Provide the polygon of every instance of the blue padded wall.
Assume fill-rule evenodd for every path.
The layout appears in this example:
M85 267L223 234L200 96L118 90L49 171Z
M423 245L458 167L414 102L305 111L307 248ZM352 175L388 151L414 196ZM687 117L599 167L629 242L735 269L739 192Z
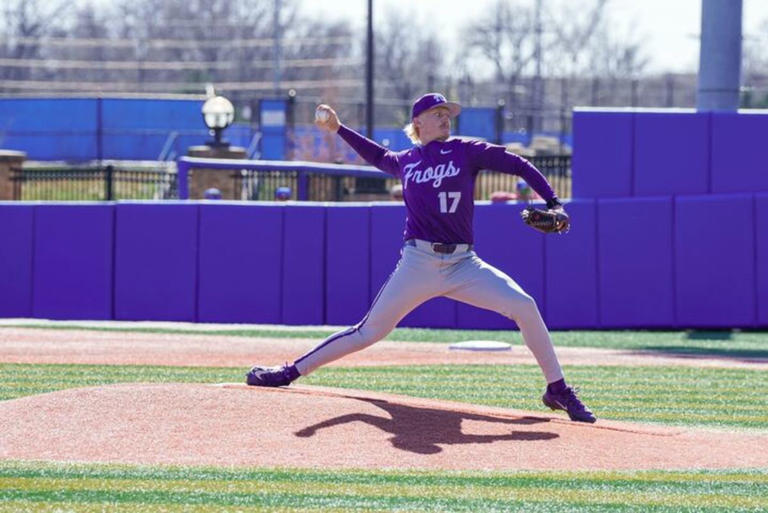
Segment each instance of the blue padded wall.
M525 226L520 220L519 212L523 209L523 204L478 204L475 210L475 248L478 256L489 264L506 273L537 301L540 309L544 314L543 282L544 272L543 235ZM498 313L460 303L458 307L458 328L477 329L516 329L516 324Z
M765 158L765 135L768 131L768 115L764 114L729 113L712 113L711 155L712 163L712 193L768 191L768 162Z
M634 136L634 187L633 194L637 196L656 196L678 194L704 194L710 191L709 148L710 115L706 113L645 112L636 114Z
M341 203L327 209L326 284L325 298L326 304L326 323L333 325L351 325L362 319L368 309L370 293L370 205L353 205Z
M457 133L463 136L479 137L491 142L496 142L496 109L487 107L464 107L456 121L457 129Z
M165 201L161 203L124 202L116 204L115 255L115 320L151 320L196 321L198 222L198 204Z
M681 327L716 327L749 326L755 322L755 284L754 211L754 201L751 195L691 196L677 198L675 212L675 245L676 281L678 322Z
M0 317L32 317L32 271L33 249L34 205L9 202L0 202Z
M572 163L573 173L573 198L616 197L632 195L633 177L633 121L634 113L575 109L573 115L573 134L574 138Z
M297 204L286 209L284 216L284 234L282 288L282 323L287 324L325 324L324 294L325 280L325 257L326 207Z
M279 324L282 318L281 307L282 280L280 269L283 246L283 216L285 209L282 204L270 205L259 205L236 203L203 202L200 206L198 321L203 322L263 323Z
M113 234L114 206L110 204L47 204L37 206L35 216L35 236L33 302L33 316L40 318L63 319L90 319L103 320L112 318Z
M597 277L596 207L595 200L575 200L565 205L572 222L570 231L566 234L545 237L545 266L546 314L545 320L550 328L593 328L598 326Z
M757 266L756 271L757 305L757 324L762 328L768 327L768 193L764 193L755 195L756 222L755 231L757 237L756 242L756 258Z
M96 127L98 120L97 102L93 99L53 98L0 98L0 129L3 133L2 144L3 149L26 151L28 160L85 160L95 158L97 147Z
M672 219L673 207L671 198L599 199L597 209L598 231L599 297L601 327L640 327L671 326L675 323L673 284L673 240Z
M114 98L102 99L102 123L103 153L105 158L118 159L157 159L169 138L169 134L174 131L185 131L185 139L190 139L189 132L200 132L192 137L198 145L205 140L206 130L201 115L203 100L179 99ZM187 148L180 148L183 154Z

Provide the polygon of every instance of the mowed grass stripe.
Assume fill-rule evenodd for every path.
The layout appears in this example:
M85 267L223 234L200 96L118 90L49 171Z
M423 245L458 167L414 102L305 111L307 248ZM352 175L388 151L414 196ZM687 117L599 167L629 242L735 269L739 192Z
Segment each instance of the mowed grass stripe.
M581 387L581 397L600 417L677 425L768 429L768 411L765 407L762 391L768 388L768 373L745 369L734 369L666 367L565 366L565 372L570 382ZM326 367L303 379L301 383L356 389L390 392L405 395L537 411L543 409L539 399L545 384L538 367L530 365L444 365L439 366L373 367L352 368ZM132 382L155 383L198 383L242 382L245 369L186 367L0 364L0 398L8 399L68 388Z
M764 497L704 493L700 494L664 493L657 491L646 493L636 491L610 492L595 490L511 489L483 489L483 496L474 496L469 490L451 494L444 490L429 490L413 487L418 493L408 488L373 487L367 490L342 489L337 491L331 488L315 491L303 490L298 486L285 486L285 491L270 489L246 493L234 491L212 492L188 490L159 491L155 489L95 490L0 490L0 500L37 502L98 503L181 504L203 504L233 506L332 506L373 508L402 507L430 510L457 507L461 509L479 511L488 504L502 508L509 503L533 503L599 505L662 506L666 508L720 508L731 511L736 508L753 509L768 507L768 500Z
M682 485L686 483L696 486L702 482L708 487L716 485L756 485L768 484L768 469L660 471L649 470L627 471L559 471L555 472L533 471L503 472L470 471L384 470L358 472L343 470L337 471L308 469L230 468L191 466L155 466L72 463L49 463L14 461L0 462L0 479L24 478L63 479L77 479L171 481L216 481L237 482L242 481L279 482L299 480L306 483L335 484L378 484L383 482L397 484L414 484L414 478L420 484L445 487L469 486L473 487L522 486L541 486L545 481L555 484L576 481L587 484L592 483L602 486L614 484L621 486L646 483Z
M550 499L554 500L555 496L570 493L564 486L573 481L573 477L567 480L542 477L513 479L502 486L479 483L472 479L443 483L418 480L414 481L377 480L366 483L352 482L303 480L294 478L278 480L270 479L242 480L197 480L193 479L161 480L136 478L110 479L84 476L51 478L31 477L10 477L0 478L0 494L9 491L61 492L90 491L116 492L128 490L134 491L253 494L275 493L308 494L339 493L358 496L385 495L395 495L401 497L418 497L432 495L454 498L463 498L476 487L488 487L482 494L485 498L506 499L512 494L516 496L529 496L547 490L551 492ZM766 481L755 478L750 482L736 481L720 482L716 480L700 481L669 480L665 481L600 478L592 479L582 476L576 476L579 491L605 496L599 502L612 502L606 497L624 493L630 488L633 494L641 494L657 496L708 495L750 496L756 486L764 486Z
M570 331L552 331L551 336L556 346L569 347L591 347L655 351L698 355L712 354L745 358L768 357L768 332L716 331ZM229 328L224 325L220 328L206 329L190 329L183 326L176 327L110 326L78 325L74 324L60 325L40 323L36 324L0 325L0 330L4 327L23 328L38 328L64 330L78 330L137 333L178 334L204 336L218 335L257 338L314 338L320 341L336 332L333 328L272 329L268 327L240 328ZM518 331L403 328L397 328L384 339L394 341L449 343L468 340L496 340L523 346L524 342Z
M149 509L183 505L200 508L242 507L273 508L319 508L382 510L403 509L416 511L523 511L561 511L565 510L608 511L757 511L768 506L765 471L703 472L571 472L552 473L410 472L344 471L337 472L302 470L292 471L176 468L110 467L95 465L72 466L49 464L11 463L3 466L3 478L0 482L0 500L5 504L76 506L79 512L82 505L108 504L112 507L128 504ZM39 472L37 477L12 475ZM38 511L33 507L23 511Z

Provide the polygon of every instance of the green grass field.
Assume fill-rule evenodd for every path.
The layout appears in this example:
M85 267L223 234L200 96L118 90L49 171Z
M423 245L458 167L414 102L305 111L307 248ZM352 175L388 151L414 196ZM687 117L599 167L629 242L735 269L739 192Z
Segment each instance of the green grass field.
M232 469L173 467L153 467L12 462L0 466L0 511L52 512L56 511L207 512L262 511L311 511L516 512L555 512L578 511L603 512L721 512L764 511L768 506L768 475L765 471L585 472L448 472L336 471L268 469Z
M439 472L292 470L276 468L226 469L191 467L158 467L66 464L0 461L0 512L129 511L133 512L352 511L699 512L768 511L768 470L603 472ZM671 367L565 366L567 378L582 388L581 397L603 418L669 425L768 431L768 409L763 392L768 386L768 372L745 369ZM301 382L308 384L352 388L531 410L543 410L538 399L544 384L538 367L527 365L436 365L407 367L323 368ZM69 388L128 382L184 382L211 383L241 381L245 369L141 366L0 364L0 401ZM681 351L741 358L768 354L768 335L759 333L555 332L556 345ZM445 341L449 337L465 341L467 333L434 330L398 330L389 338ZM473 338L491 338L521 343L516 333L472 332ZM299 331L278 332L268 336L298 336Z

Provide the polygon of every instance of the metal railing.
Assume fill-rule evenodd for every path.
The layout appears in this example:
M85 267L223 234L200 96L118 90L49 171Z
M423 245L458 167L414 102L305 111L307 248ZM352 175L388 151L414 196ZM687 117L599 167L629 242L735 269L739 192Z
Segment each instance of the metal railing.
M234 191L240 191L240 200L274 201L278 188L289 188L291 200L328 201L372 200L388 200L392 189L401 182L397 179L369 168L370 175L364 176L357 173L345 176L341 174L331 174L325 171L323 167L338 169L338 166L317 164L318 169L284 170L270 169L267 162L255 168L247 168L234 171L231 176L234 181ZM528 158L545 176L560 199L570 198L572 181L571 170L571 156L540 156ZM490 200L494 193L501 192L519 194L522 180L518 176L492 171L483 171L478 176L475 187L475 200Z
M539 156L527 158L546 178L559 198L564 199L571 197L572 187L571 155L561 155L559 156ZM477 179L475 189L475 200L489 200L494 192L502 192L519 193L519 186L522 179L514 175L489 171L482 171Z
M123 169L108 165L103 167L27 167L14 171L11 176L13 183L13 198L17 200L34 201L38 200L49 201L97 201L125 199L178 199L178 185L177 174L171 170L151 170Z
M117 165L68 167L25 167L12 173L13 199L32 201L95 201L127 199L151 199L155 200L189 198L189 186L188 177L190 169L219 169L227 172L235 191L234 199L265 201L275 200L278 189L290 191L288 199L304 201L364 201L393 199L392 192L401 181L369 166L342 165L292 161L266 161L209 159L182 157L177 161L178 173L172 167L159 164L153 168L140 169ZM571 194L571 156L538 156L529 159L546 177L560 198L569 198ZM498 172L482 171L476 180L475 200L489 200L497 192L515 194L519 192L520 177Z

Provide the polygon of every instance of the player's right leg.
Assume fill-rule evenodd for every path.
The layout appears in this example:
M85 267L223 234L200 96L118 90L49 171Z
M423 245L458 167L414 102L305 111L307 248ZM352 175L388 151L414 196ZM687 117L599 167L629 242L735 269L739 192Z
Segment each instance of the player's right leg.
M406 246L396 268L382 287L364 318L355 325L332 335L295 361L294 364L276 367L254 367L247 375L247 384L259 386L285 386L300 376L307 375L319 367L354 352L362 350L387 336L402 318L420 304L437 295L440 288L440 280L436 270L439 260L414 247Z

